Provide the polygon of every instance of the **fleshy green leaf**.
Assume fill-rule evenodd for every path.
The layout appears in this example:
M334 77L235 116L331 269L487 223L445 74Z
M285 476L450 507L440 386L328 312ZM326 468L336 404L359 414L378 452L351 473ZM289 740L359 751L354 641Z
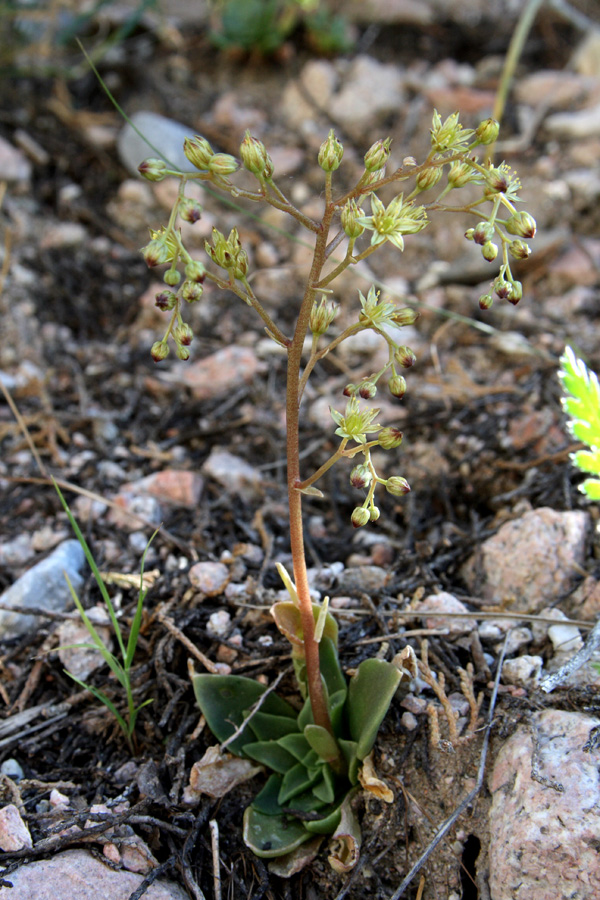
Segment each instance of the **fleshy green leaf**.
M370 751L374 745L377 733L400 681L402 676L393 665L383 660L367 659L360 664L355 675L350 681L348 697L348 716L351 738L357 742L356 754L361 761Z
M285 735L296 734L300 735L296 719L289 716L283 716L263 713L262 708L253 715L251 722L251 727L258 741L277 740Z
M266 691L266 687L253 680L242 676L207 674L197 674L192 679L196 700L212 732L220 742L227 740L247 717L247 713L258 701ZM296 719L297 713L290 705L272 692L264 700L260 712ZM229 745L230 751L238 755L243 755L244 744L254 742L255 737L250 727L245 727L239 737Z
M295 758L286 750L275 741L262 741L260 742L248 743L244 744L244 753L252 759L268 767L277 773L284 775L292 767L297 764Z
M310 745L322 760L326 762L334 760L338 757L338 747L335 740L326 729L321 726L313 724L308 724L304 731L304 735Z
M252 806L245 809L243 824L243 836L245 844L258 856L264 858L276 857L290 852L309 840L312 836L305 828L301 821L297 821L285 815L265 815Z
M303 733L285 735L279 739L279 743L294 756L297 760L306 764L307 757L311 750L311 748Z
M283 778L277 801L283 806L287 805L291 799L309 789L319 778L320 773L318 769L309 769L300 762L287 771Z
M571 347L566 347L560 362L559 378L566 395L563 399L563 407L570 417L567 425L571 434L589 447L591 451L579 451L571 455L572 462L583 472L600 476L600 386L596 374L588 369L583 361L577 358ZM592 478L583 482L579 488L591 500L600 500L600 480Z

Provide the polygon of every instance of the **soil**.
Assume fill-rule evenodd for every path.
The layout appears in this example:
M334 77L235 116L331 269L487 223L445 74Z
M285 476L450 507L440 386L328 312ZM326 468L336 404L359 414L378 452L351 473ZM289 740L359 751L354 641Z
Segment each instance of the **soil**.
M264 471L264 491L254 497L233 495L207 477L199 506L193 510L164 506L163 525L148 556L147 568L160 571L147 600L134 673L137 702L152 701L139 716L132 781L122 774L132 756L111 715L86 692L76 693L56 654L58 618L40 616L36 632L0 645L4 719L38 706L70 705L68 715L0 746L0 760L16 756L26 774L20 789L35 846L46 834L44 803L55 785L72 798L83 822L90 805L126 797L133 812L148 817L145 827L134 825L167 873L195 896L192 885L213 896L209 820L218 819L224 897L316 900L390 898L434 832L475 784L484 737L481 729L452 753L432 747L425 715L410 732L400 720L405 709L393 702L376 744L376 767L395 792L393 805L362 798L358 806L364 837L360 866L349 876L334 876L323 854L290 881L278 878L243 845L240 811L255 791L256 781L190 810L181 801L191 766L214 740L200 724L187 674L189 651L159 620L163 613L210 659L233 659L234 672L273 679L288 662L288 649L266 615L278 585L273 561L287 557L282 416L285 381L284 362L270 355L267 370L228 394L201 401L158 376L148 348L161 332L140 299L156 279L138 254L150 226L167 219L157 202L147 222L128 220L119 189L127 177L113 146L99 143L97 126L116 129L120 120L93 75L60 73L14 73L7 81L0 131L9 141L20 127L46 151L25 193L16 191L2 215L13 236L4 259L35 272L35 282L1 301L6 333L2 367L9 371L33 361L43 376L13 396L47 472L106 499L125 481L133 481L169 466L199 471L216 444ZM471 603L460 567L500 523L530 507L585 508L569 458L572 442L563 429L556 366L565 343L575 341L597 372L600 364L597 335L600 301L597 277L568 304L554 260L597 231L597 212L565 205L557 222L546 212L548 238L522 270L525 297L517 309L497 302L490 312L478 311L479 278L462 277L473 245L465 246L462 223L442 221L402 256L385 249L372 263L381 282L403 275L410 294L427 305L418 324L419 363L410 374L401 423L406 438L399 466L413 489L405 499L384 498L371 541L351 529L350 514L357 501L344 469L336 468L324 479L324 499L305 498L310 564L378 562L390 570L385 588L361 599L363 615L341 620L340 657L347 670L375 651L364 639L379 637L388 659L410 641L418 652L420 638L394 639L390 615L416 594L447 590ZM124 110L150 109L190 123L223 151L236 153L244 126L217 123L211 115L216 99L231 90L237 106L262 112L261 139L306 150L307 162L286 184L316 186L313 143L275 119L282 90L311 56L298 34L272 59L223 55L211 45L203 29L186 28L173 36L141 25L99 68ZM21 534L65 531L66 520L54 491L38 470L19 426L6 406L1 412L2 482L0 533L4 543ZM485 849L489 799L485 785L402 896L472 900L483 895L474 862ZM439 58L470 64L505 52L508 37L443 25L381 32L365 51L381 60L430 69ZM245 542L262 547L266 564L246 564L256 586L251 610L219 596L200 599L190 591L186 572L195 561L218 560ZM262 336L252 311L214 293L195 315L194 359L234 343L254 346ZM573 167L570 143L558 148L541 133L511 154L534 214L545 214L536 189ZM579 710L591 704L586 692L505 692L497 700L490 753L533 710L548 704ZM100 515L83 528L102 571L139 572L139 548L127 532ZM255 252L263 241L275 246L286 275L270 303L284 325L289 324L301 253L255 220L242 219L243 238ZM537 69L565 67L578 37L574 28L559 28L551 16L531 36L521 63L520 78ZM472 644L429 635L431 667L445 674L448 693L461 690L456 670L474 660ZM370 370L363 355L346 354L315 371L313 401ZM414 123L418 90L384 127L404 153L410 125L416 156L426 144L430 112ZM302 437L307 472L323 463L333 448L330 423L307 416ZM226 607L242 636L242 647L209 636L209 615ZM474 689L483 692L482 720L487 718L495 668L475 662ZM52 228L80 222L88 237L75 245L51 241ZM205 204L225 233L241 219L210 197ZM342 134L348 155L358 159L377 135ZM440 256L451 264L435 285L420 289L420 278ZM92 675L93 684L120 700L104 667ZM10 585L21 569L0 565L0 590ZM133 615L136 593L122 591L123 620ZM85 607L99 601L91 576L81 596ZM590 545L585 574L598 575L594 546ZM527 343L508 349L507 332L523 335ZM509 109L505 137L519 137ZM266 657L258 639L267 633L273 640ZM7 853L3 865L28 856ZM54 851L76 841L66 834ZM282 693L294 691L288 675ZM491 339L480 323L496 328Z

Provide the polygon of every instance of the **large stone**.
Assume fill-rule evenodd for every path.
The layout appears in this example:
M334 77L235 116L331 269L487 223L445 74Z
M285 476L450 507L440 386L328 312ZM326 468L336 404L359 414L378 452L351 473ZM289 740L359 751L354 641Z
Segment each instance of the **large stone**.
M84 850L70 850L43 860L39 860L23 866L5 878L13 887L0 887L0 900L55 900L61 898L71 900L127 900L143 881L143 877L132 872L116 870L103 863ZM158 880L150 885L144 893L144 900L188 900L188 894L174 882Z
M38 617L17 610L32 608L39 608L51 611L63 611L72 605L72 598L64 575L67 574L75 591L79 590L83 583L81 572L85 559L83 550L77 540L67 540L62 543L45 559L33 566L0 596L0 602L4 606L12 609L0 609L0 638L6 639L14 637L36 628L39 621Z
M503 524L496 534L482 544L480 551L469 559L461 571L473 594L481 594L486 600L505 605L513 611L536 612L558 600L572 588L574 577L579 574L583 562L589 518L587 513L580 511L557 512L548 507L526 512L521 518Z
M600 775L597 762L598 750L585 749L592 730L600 725L600 720L583 714L556 710L548 710L534 716L530 727L519 727L498 753L490 780L493 801L490 812L489 883L492 900L589 900L600 897L600 856L597 849L600 830Z

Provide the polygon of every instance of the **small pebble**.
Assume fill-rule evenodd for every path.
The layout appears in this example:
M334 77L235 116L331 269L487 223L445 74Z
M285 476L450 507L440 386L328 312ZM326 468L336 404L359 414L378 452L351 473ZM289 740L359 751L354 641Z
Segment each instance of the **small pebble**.
M229 568L224 564L220 562L199 562L192 566L189 571L189 578L190 582L194 588L206 596L214 596L222 593L228 582L230 575Z
M29 830L22 818L16 806L12 804L8 804L0 809L0 849L6 852L13 851L18 851L25 848L32 848L33 844Z
M18 782L24 778L24 772L21 766L17 760L13 758L9 758L0 763L0 774L8 777L13 781Z
M226 636L231 626L231 617L229 613L223 609L210 615L207 626L207 632L213 637L218 637L222 638Z
M402 714L401 719L401 725L409 731L415 730L418 726L418 721L416 717L410 712L407 711Z

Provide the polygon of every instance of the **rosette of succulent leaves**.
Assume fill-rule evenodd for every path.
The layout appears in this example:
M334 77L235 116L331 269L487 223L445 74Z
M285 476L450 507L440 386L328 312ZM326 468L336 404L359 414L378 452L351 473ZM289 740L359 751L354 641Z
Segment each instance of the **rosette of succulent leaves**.
M501 258L500 271L478 304L488 310L495 296L516 305L522 297L522 286L511 271L511 261L527 258L537 225L529 213L517 210L519 180L506 164L496 166L478 160L476 148L494 143L498 135L498 124L490 118L473 130L463 127L456 112L444 120L434 112L429 153L421 163L410 157L388 175L391 139L378 139L364 155L364 170L353 188L336 193L335 178L345 150L332 130L319 148L318 163L324 174L324 213L318 221L296 207L277 182L271 157L261 141L247 132L240 147L240 158L216 151L203 136L186 138L183 151L196 171L182 173L160 158L145 159L138 171L152 182L173 175L181 184L167 224L154 230L142 253L149 267L166 266L163 289L156 295L156 305L169 315L165 334L151 346L154 361L165 360L172 345L179 359L188 360L194 332L184 318L187 305L199 301L206 281L232 293L258 313L268 336L287 352L286 426L290 541L294 576L279 568L291 599L273 605L274 622L291 643L295 674L304 702L300 712L255 681L238 676L196 675L193 680L197 700L214 735L235 753L267 766L273 773L244 816L244 841L262 857L284 856L322 835L335 835L331 864L345 870L356 862L361 837L349 802L360 785L382 784L374 777L365 777L377 732L397 688L411 676L411 648L400 667L382 659L365 659L348 682L337 656L337 626L326 606L312 603L307 579L302 524L302 495L321 495L315 484L338 460L351 460L350 482L363 496L350 517L355 528L380 518L375 495L378 488L400 497L411 489L402 476L379 477L371 453L375 447L393 451L402 441L402 433L396 426L381 426L376 420L379 411L366 404L384 383L392 396L401 400L406 390L405 375L416 361L414 351L397 341L398 327L416 322L418 312L383 299L374 287L357 295L355 323L335 333L336 306L329 297L329 288L339 275L390 242L401 253L406 239L426 228L433 213L451 210L473 219L464 237L475 243L486 260ZM200 203L185 196L189 181L202 181L230 196L269 205L288 214L311 235L314 249L293 332L288 334L273 319L250 284L249 258L234 227L227 236L215 227L202 259L187 251L178 222L194 223L203 215ZM345 389L345 409L331 411L340 445L320 468L308 476L300 471L299 426L303 393L314 366L347 338L370 329L388 344L388 360L379 371ZM476 186L476 198L463 203L454 200L465 185ZM378 195L391 184L403 187L387 205ZM235 181L242 168L255 178L252 190ZM311 353L303 357L306 333L312 333ZM380 797L391 798L391 791L378 788Z

